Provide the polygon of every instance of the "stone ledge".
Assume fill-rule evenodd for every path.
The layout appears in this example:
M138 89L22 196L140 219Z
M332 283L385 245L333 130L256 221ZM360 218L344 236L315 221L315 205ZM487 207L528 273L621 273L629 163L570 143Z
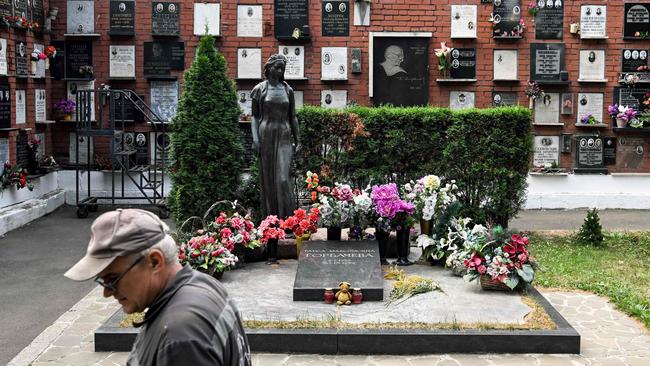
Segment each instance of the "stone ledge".
M65 203L65 193L63 189L56 189L37 198L31 199L16 205L10 206L0 210L0 236L10 231L18 228L32 221L52 212Z

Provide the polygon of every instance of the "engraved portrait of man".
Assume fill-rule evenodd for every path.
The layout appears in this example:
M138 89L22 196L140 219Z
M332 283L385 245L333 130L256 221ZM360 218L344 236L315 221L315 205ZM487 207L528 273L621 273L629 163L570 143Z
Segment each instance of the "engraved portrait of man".
M402 48L396 45L391 45L386 48L384 55L384 61L380 64L387 76L393 76L399 73L407 73L400 65L404 59L404 54Z

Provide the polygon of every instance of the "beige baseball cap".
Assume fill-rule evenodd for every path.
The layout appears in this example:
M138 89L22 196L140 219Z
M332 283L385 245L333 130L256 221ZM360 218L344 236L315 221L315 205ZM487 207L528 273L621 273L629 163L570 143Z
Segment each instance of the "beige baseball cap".
M171 239L168 234L169 228L160 218L151 212L139 209L119 209L101 214L93 223L91 227L91 236L88 246L86 255L64 274L68 278L78 281L84 281L95 277L113 262L115 258L140 252L153 246L165 239Z

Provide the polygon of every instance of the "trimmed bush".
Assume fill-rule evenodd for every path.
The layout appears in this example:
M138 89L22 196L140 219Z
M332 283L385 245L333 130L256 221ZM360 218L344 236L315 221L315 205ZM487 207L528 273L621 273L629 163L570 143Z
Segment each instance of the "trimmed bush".
M602 227L598 213L598 209L594 208L592 210L588 211L587 215L582 226L577 234L577 241L582 242L580 243L596 246L602 245L604 238L602 231Z

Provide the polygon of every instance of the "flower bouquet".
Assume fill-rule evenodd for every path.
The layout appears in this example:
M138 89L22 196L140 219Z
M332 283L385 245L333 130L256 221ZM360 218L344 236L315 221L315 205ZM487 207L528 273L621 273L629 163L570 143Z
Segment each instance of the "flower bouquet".
M446 46L446 42L440 42L440 49L435 49L435 54L438 58L438 70L440 71L442 79L449 79L449 71L451 68L451 53L453 49Z
M328 227L328 240L340 240L341 228L349 226L353 216L353 192L351 187L346 184L336 183L330 194L320 194L320 204L319 208L321 216L321 222L322 226Z
M0 192L9 187L14 186L18 190L27 187L31 191L33 190L34 186L28 178L28 174L27 170L19 166L12 166L7 160L4 164L4 169L0 175Z
M633 108L626 106L619 106L618 104L614 104L608 106L607 114L611 117L616 118L617 122L617 127L621 128L622 127L626 127L627 124L637 116L637 112Z
M262 221L257 229L261 237L260 242L267 247L267 264L277 263L277 251L278 239L285 239L285 232L282 228L284 222L275 215L269 215Z
M190 265L192 268L214 276L219 277L226 271L232 268L238 262L238 258L228 249L224 246L219 237L218 233L208 232L201 230L197 230L194 236L179 246L179 252L178 256L180 263Z
M581 117L580 120L581 124L592 125L598 124L599 123L594 116L590 113L586 115Z
M528 12L534 17L536 16L540 9L540 7L537 2L537 0L530 0L528 6Z
M393 228L397 230L398 252L398 256L397 265L408 265L412 264L408 259L410 229L414 223L413 215L415 208L413 204L403 200L400 198L397 186L394 182L382 185L372 187L371 196L377 218L377 237L379 242L380 258L382 264L387 263L385 258L386 252L386 242L388 238L388 232Z
M249 249L253 249L260 246L259 233L252 222L249 215L243 217L237 212L229 215L225 212L221 212L208 226L208 231L217 233L221 243L229 250L234 251L239 247Z
M353 200L352 221L353 223L348 236L350 239L359 240L363 239L364 233L364 229L368 227L372 222L373 210L372 206L373 202L367 191L371 188L367 187L365 190L353 189Z
M70 120L72 117L72 113L74 113L76 109L76 104L74 101L67 99L61 99L54 104L54 109L64 114L64 120Z
M296 237L297 250L298 256L300 253L303 239L308 239L311 234L317 232L317 224L320 218L320 210L315 207L309 208L309 215L307 211L301 208L294 210L294 215L287 217L281 227L282 229L291 231Z
M531 110L534 106L534 101L539 98L544 97L545 93L539 86L537 82L529 80L527 86L525 90L525 93L529 99L529 107Z
M404 185L402 189L405 194L407 200L415 205L415 214L416 218L421 219L421 233L431 235L431 223L449 207L456 200L455 191L457 187L454 180L442 187L440 177L433 175L428 175L419 179L415 182L412 181Z

